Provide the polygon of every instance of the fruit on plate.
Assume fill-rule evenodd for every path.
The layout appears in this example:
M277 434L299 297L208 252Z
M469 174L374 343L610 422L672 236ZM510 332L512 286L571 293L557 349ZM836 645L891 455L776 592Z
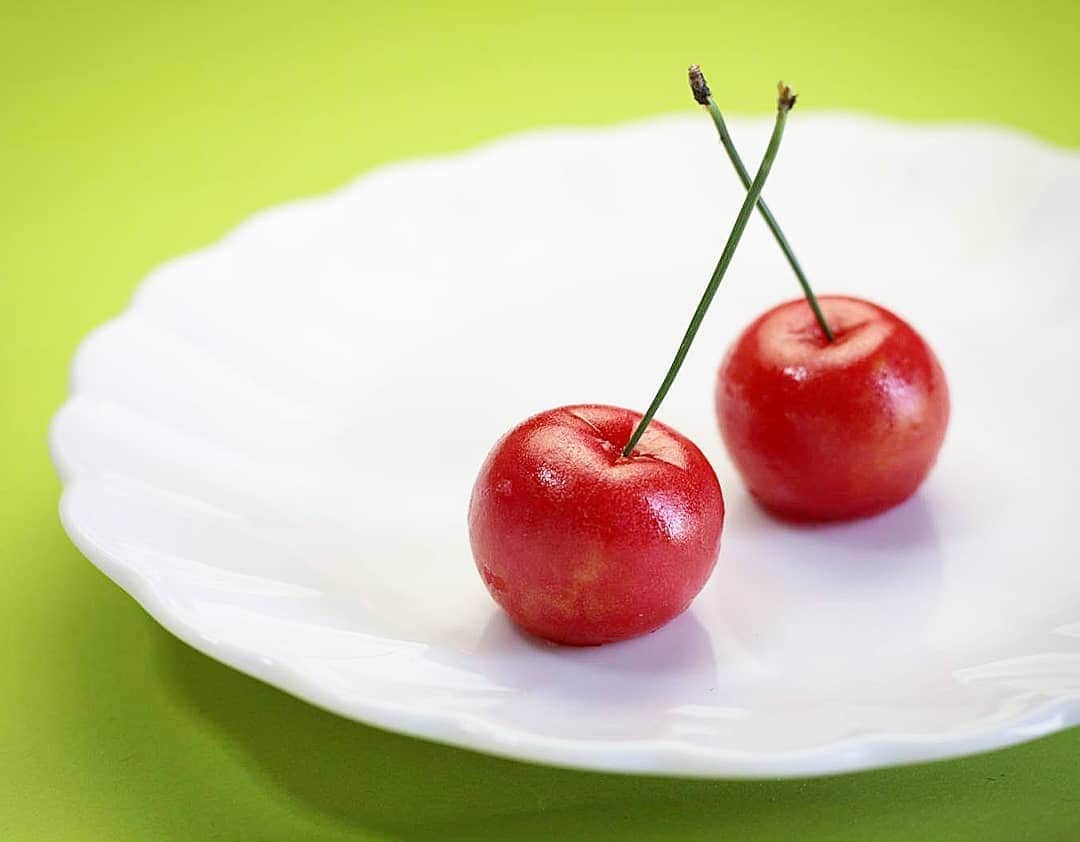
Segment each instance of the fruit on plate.
M827 340L804 299L783 303L759 317L736 339L720 366L714 398L720 429L730 455L751 494L768 510L786 519L820 521L861 517L879 513L911 497L931 469L945 436L949 415L949 394L943 370L930 347L910 325L881 306L856 298L824 295L818 300L835 337Z
M520 627L551 641L575 645L604 644L654 630L682 612L706 582L719 552L724 513L722 490L708 461L691 441L653 418L682 365L707 310L728 267L778 151L786 119L796 97L781 84L774 132L755 178L750 185L724 249L660 388L644 414L602 405L569 406L550 410L523 421L498 441L483 464L473 490L469 510L470 541L477 568L492 597Z
M600 644L650 632L684 611L711 575L719 550L724 511L721 489L710 464L693 442L667 426L653 420L629 456L621 451L641 419L641 414L610 406L586 405L555 408L524 421L500 440L483 465L473 491L469 514L471 543L478 570L493 597L519 625L538 636L568 644Z
M774 514L794 521L824 521L862 517L882 512L913 495L934 464L945 436L951 404L943 369L928 344L909 324L879 305L857 298L837 296L816 297L791 247L766 203L759 197L758 208L801 285L805 298L779 305L756 319L738 338L720 365L715 392L716 415L728 452L753 497ZM709 110L727 155L744 185L751 182L700 68L692 66L688 74L695 99Z

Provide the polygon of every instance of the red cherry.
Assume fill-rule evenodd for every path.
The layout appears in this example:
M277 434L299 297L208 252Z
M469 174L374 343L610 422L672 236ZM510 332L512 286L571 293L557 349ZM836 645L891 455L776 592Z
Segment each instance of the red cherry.
M784 303L763 314L740 335L720 366L716 390L716 408L721 432L729 452L752 495L767 509L784 518L810 522L871 516L898 504L914 493L933 465L944 437L949 415L949 394L943 370L929 346L911 326L889 311L870 302L850 297L826 296L818 299L836 339L829 344L805 299Z
M642 416L626 409L600 405L581 405L554 409L525 420L497 442L481 469L472 494L469 513L470 540L476 565L491 595L516 623L537 636L568 645L595 645L633 637L656 629L684 611L708 579L718 556L724 511L721 489L711 466L693 442L660 422L652 421L629 458L620 453Z

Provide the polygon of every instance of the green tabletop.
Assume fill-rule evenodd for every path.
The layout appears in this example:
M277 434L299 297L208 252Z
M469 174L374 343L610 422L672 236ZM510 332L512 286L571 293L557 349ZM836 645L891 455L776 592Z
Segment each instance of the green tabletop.
M56 520L58 486L45 449L46 424L64 397L69 359L85 332L120 310L142 276L161 261L209 242L260 207L335 187L384 161L460 149L508 132L546 124L603 124L659 112L694 111L683 83L687 63L703 63L719 100L731 111L766 111L779 76L798 85L801 109L856 108L913 120L983 120L1015 125L1062 145L1080 146L1080 2L803 2L583 3L567 0L534 2L138 3L17 3L0 1L0 453L0 619L0 840L291 840L512 838L767 839L1080 839L1080 729L1002 752L945 763L808 781L710 782L623 777L555 770L500 760L386 733L331 716L209 660L172 638L72 548Z

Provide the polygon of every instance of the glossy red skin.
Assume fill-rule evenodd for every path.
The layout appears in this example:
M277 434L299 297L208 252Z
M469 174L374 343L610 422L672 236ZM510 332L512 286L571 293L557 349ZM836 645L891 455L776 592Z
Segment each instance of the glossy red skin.
M718 556L724 513L721 489L711 465L691 441L662 423L652 421L631 458L620 455L641 415L628 410L602 405L560 407L531 417L503 436L487 457L474 486L469 513L470 540L477 569L494 600L524 629L547 640L569 645L596 645L633 637L655 630L684 611L708 579Z
M768 510L790 520L823 521L864 517L884 511L908 498L919 487L934 463L945 435L949 414L949 394L943 370L929 346L911 326L884 308L856 298L828 296L818 299L836 339L828 344L805 299L787 302L765 313L749 326L731 347L719 370L715 395L717 416L726 447L751 494Z

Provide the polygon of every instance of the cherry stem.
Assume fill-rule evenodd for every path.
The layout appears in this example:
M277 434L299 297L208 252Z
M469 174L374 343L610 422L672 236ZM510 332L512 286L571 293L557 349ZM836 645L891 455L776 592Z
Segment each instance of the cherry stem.
M749 189L751 182L748 172L733 142L722 113L712 96L704 76L697 65L691 65L689 69L690 84L695 100L700 104L706 106L713 120L721 142L745 189ZM834 336L821 309L809 282L787 239L764 199L759 198L757 207L790 265L817 320L829 342L834 341Z
M757 203L779 149L788 113L795 104L795 96L787 85L779 83L778 107L775 125L767 149L756 174L749 186L748 191L717 264L680 344L671 365L651 403L635 429L622 453L623 457L629 457L670 389L684 361L707 311L728 268L754 207Z

